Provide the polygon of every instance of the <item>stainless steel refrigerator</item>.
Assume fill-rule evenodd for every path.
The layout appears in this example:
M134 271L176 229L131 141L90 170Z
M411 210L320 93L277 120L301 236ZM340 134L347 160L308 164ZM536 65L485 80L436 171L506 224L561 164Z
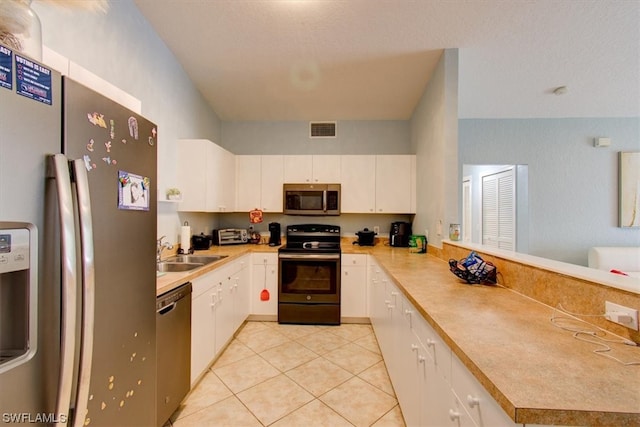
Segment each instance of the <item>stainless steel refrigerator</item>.
M135 113L38 63L0 46L0 409L1 423L10 424L32 423L46 425L156 426L155 246L156 238L157 130L154 124ZM25 268L9 268L14 258L24 260L18 249L21 232L31 241ZM12 229L19 229L12 240Z

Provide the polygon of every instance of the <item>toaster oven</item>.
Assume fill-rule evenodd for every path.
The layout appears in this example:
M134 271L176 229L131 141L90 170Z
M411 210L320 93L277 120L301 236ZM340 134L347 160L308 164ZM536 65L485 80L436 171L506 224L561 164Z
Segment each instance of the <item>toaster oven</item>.
M245 229L228 228L230 229L219 229L213 231L213 244L218 245L240 244L244 244L248 243L248 231Z

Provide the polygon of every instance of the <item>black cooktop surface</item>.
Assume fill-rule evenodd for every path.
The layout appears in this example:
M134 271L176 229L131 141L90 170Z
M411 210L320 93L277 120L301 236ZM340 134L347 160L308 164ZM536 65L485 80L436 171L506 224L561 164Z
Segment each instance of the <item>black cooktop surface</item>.
M334 225L312 224L287 225L286 236L286 246L279 249L279 252L325 253L340 252L340 227Z

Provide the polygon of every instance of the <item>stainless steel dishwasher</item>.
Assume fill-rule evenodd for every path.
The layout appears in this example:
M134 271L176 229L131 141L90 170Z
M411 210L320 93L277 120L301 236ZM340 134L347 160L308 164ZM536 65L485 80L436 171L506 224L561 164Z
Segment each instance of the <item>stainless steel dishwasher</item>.
M192 287L191 283L187 283L175 289L157 297L156 311L157 359L157 426L163 426L177 408L190 389L191 328L191 297Z

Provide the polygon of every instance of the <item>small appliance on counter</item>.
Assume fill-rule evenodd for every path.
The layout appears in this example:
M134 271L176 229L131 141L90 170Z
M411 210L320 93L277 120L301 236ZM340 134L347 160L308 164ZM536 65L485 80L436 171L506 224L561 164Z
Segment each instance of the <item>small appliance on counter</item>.
M254 244L259 244L261 240L261 234L252 228L254 227L252 225L249 229L249 243Z
M195 250L206 250L210 249L212 237L209 235L204 235L204 232L199 235L193 235L191 239L191 247Z
M358 236L358 240L352 243L362 246L374 246L375 242L375 237L376 233L374 231L370 231L368 228L364 228L364 230L356 232L356 236Z
M412 228L411 223L407 222L393 222L391 224L389 240L389 245L395 247L409 247L409 239L412 232Z
M269 224L269 230L270 234L269 241L269 246L280 246L281 244L281 227L279 223L273 222Z
M248 243L249 239L248 231L245 229L228 228L230 229L219 229L213 231L213 244L218 245L243 244Z

